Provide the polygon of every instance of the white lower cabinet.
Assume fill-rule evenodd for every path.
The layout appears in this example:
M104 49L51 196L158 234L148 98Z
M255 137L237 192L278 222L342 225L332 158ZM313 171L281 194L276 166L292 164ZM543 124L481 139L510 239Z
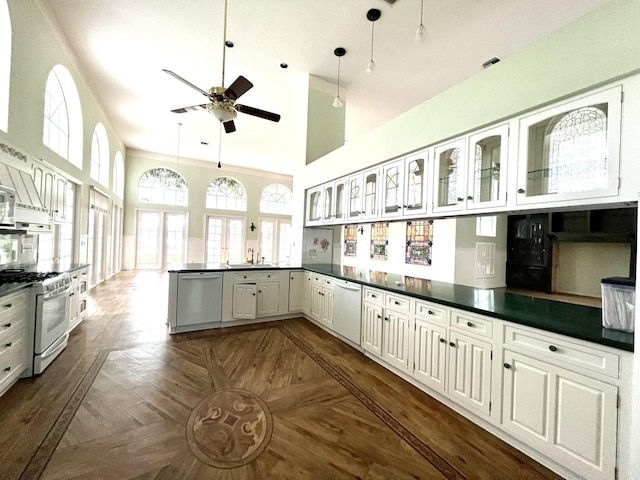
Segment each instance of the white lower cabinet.
M289 300L288 309L289 312L300 312L304 310L305 290L305 280L303 271L291 271L289 274L289 292L288 296Z
M309 311L308 315L314 320L332 329L333 328L334 306L334 294L333 290L335 278L315 273L311 273L309 280L305 280L305 292L308 288L310 299L304 302L309 304Z
M256 318L257 304L256 305L257 289L257 284L249 284L239 283L233 285L233 307L232 314L234 319L252 319Z
M30 296L27 289L20 292L5 296L0 299L0 396L4 394L17 380L28 366L32 345L28 343L27 306L27 301Z
M273 316L278 314L279 310L279 290L280 284L276 281L272 282L257 283L257 302L256 313L258 317Z
M408 298L369 288L364 288L364 294L362 336L361 344L364 350L376 355L387 363L404 372L409 372L410 357L411 319L409 312L410 301Z

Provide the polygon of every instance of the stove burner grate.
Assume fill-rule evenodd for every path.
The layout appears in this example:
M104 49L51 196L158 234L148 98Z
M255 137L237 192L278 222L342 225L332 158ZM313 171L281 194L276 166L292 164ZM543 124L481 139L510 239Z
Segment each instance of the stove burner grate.
M50 278L60 275L60 272L29 272L22 269L5 269L0 271L0 285L14 283L32 283L41 282Z

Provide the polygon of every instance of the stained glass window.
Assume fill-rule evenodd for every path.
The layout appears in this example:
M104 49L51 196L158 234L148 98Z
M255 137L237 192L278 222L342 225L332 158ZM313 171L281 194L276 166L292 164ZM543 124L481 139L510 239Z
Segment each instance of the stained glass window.
M458 170L460 158L460 148L450 148L440 154L439 169L439 193L438 206L445 206L457 204L458 190Z
M364 213L367 215L375 216L376 212L377 198L377 183L378 173L372 173L366 177L365 182L364 210Z
M407 222L406 233L406 258L405 263L410 264L431 265L432 261L433 224L433 220L415 220Z
M238 181L229 177L219 177L210 183L206 193L206 208L241 211L247 211L247 193L245 187Z
M357 246L357 236L358 224L352 224L350 225L345 225L344 240L344 255L354 257L356 256Z
M362 199L361 196L361 192L360 179L356 178L350 181L350 216L358 216L361 212L361 203Z
M391 213L396 212L400 209L399 186L399 168L397 165L393 165L386 170L385 175L385 213Z
M371 248L370 255L371 259L376 260L386 261L388 256L388 242L389 222L378 222L371 225Z
M406 183L407 187L406 197L407 201L407 207L409 209L422 207L423 203L423 191L424 169L424 159L416 159L409 162L407 166L407 179Z
M144 173L140 178L137 189L138 202L180 206L187 206L188 202L188 190L187 185L183 177L178 173L172 170L164 168L154 168Z

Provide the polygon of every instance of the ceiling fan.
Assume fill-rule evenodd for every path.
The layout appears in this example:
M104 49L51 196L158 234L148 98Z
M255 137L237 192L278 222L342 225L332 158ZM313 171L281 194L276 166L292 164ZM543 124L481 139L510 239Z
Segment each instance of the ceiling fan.
M209 103L190 106L171 110L174 113L183 113L205 109L220 121L223 125L226 133L231 133L236 130L234 120L239 112L276 122L280 121L281 115L256 108L236 103L235 101L254 86L251 82L241 75L228 87L224 88L225 65L227 40L226 39L227 16L227 0L224 2L224 22L222 60L222 75L221 86L211 87L208 93L172 71L165 69L163 71L209 98Z

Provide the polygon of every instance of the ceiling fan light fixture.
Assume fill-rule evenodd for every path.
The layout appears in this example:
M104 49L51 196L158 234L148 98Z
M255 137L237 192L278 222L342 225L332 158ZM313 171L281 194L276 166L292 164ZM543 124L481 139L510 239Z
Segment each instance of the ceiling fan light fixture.
M421 0L420 24L417 29L414 38L414 42L416 43L420 43L424 41L426 37L426 29L423 23L423 14L424 0Z
M340 73L341 57L346 54L346 49L339 47L334 50L334 55L338 57L337 85L337 92L336 96L333 101L332 106L335 108L342 108L344 105L344 103L340 97Z
M227 102L219 102L215 101L210 103L206 107L208 112L218 119L221 123L227 122L236 118L237 112L232 105Z

